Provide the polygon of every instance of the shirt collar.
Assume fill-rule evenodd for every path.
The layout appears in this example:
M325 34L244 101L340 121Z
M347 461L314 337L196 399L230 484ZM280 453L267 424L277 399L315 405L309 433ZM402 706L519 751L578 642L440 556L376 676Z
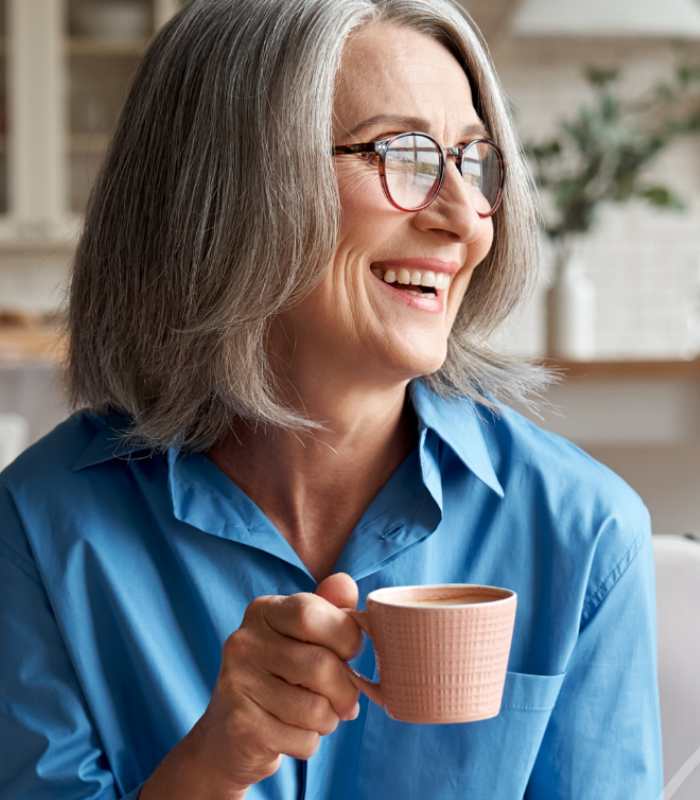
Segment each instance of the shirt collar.
M483 425L486 424L472 400L463 397L447 398L436 395L420 378L409 383L409 390L421 431L424 427L430 429L448 445L472 473L499 496L504 498L504 491L496 475L484 436ZM101 416L88 411L87 416L102 430L93 438L73 466L73 472L116 458L127 457L143 449L135 446L126 447L121 438L129 423L129 416L116 412Z
M129 428L130 418L127 414L112 412L105 414L99 414L91 411L84 412L86 417L96 430L95 434L74 464L72 468L74 472L117 458L126 458L138 452L148 453L148 449L134 445L126 446L122 438Z
M409 390L420 426L430 429L445 442L472 473L499 496L504 498L504 490L496 475L492 460L485 440L483 426L488 423L480 415L477 407L471 399L464 397L445 398L437 395L420 378L409 383Z

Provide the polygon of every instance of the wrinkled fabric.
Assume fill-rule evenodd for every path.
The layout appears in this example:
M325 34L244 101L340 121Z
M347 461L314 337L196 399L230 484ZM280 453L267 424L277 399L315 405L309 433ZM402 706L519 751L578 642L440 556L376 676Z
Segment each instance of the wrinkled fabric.
M390 585L459 582L506 586L518 592L518 608L500 715L492 719L463 724L421 725L398 722L362 696L360 716L322 739L318 751L306 762L285 756L278 772L249 789L248 800L383 800L391 797L442 800L601 800L656 800L662 787L661 744L657 682L654 573L648 511L636 493L616 475L565 439L546 432L507 406L497 416L467 399L439 399L418 379L408 386L418 425L417 445L367 507L332 570L348 572L358 583L362 608L368 591ZM314 591L317 581L261 509L203 453L124 451L115 438L126 417L78 411L23 453L0 477L0 800L72 800L133 798L160 761L204 713L218 674L223 642L241 623L245 608L256 596ZM367 639L351 666L370 677L378 678L371 642Z

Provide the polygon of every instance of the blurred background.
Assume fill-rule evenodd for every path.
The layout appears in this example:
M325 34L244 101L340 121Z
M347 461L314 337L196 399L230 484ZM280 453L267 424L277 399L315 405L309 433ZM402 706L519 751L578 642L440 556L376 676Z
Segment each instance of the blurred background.
M563 383L548 393L544 425L567 436L622 474L647 500L657 533L700 532L699 449L700 325L700 0L665 0L664 4L635 0L461 0L485 36L536 178L546 213L542 228L543 264L537 290L495 337L495 344L513 353L548 359L566 373ZM20 413L27 422L23 433L5 440L5 462L21 440L34 441L67 413L56 382L56 356L60 349L55 322L89 190L107 146L134 70L150 37L182 4L184 0L0 0L0 412Z
M493 343L513 353L539 359L562 370L562 383L548 391L541 425L563 434L617 471L641 494L651 511L658 557L659 616L674 618L676 627L659 646L666 653L663 670L677 681L688 664L687 641L700 641L697 623L679 594L683 582L700 587L700 546L690 544L700 531L700 163L700 0L586 0L461 0L484 34L536 179L543 205L541 276L533 294L497 335ZM64 346L57 333L68 273L90 187L106 149L131 77L150 37L182 4L181 0L0 0L0 469L67 415L57 362ZM700 782L691 787L691 772L700 780L700 730L688 728L688 707L668 735L667 770L669 776L685 769L676 800L700 796ZM698 651L687 682L696 679L700 657ZM670 689L662 687L666 716L671 703ZM676 628L681 617L696 627L685 632ZM691 696L682 690L681 705Z

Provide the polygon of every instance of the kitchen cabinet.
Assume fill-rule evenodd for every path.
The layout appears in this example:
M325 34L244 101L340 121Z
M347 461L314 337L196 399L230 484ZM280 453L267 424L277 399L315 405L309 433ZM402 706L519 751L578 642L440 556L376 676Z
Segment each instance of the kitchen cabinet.
M6 0L0 2L0 217L8 214L7 179L8 168L7 141L7 79L8 75L7 64L7 41Z
M105 153L134 71L153 34L182 6L185 0L0 0L0 268L20 246L25 253L36 249L38 256L57 249L68 255L74 248L91 185Z

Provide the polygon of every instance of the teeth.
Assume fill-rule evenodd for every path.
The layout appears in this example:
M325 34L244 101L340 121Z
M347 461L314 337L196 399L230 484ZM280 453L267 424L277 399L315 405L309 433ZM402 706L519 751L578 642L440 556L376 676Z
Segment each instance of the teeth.
M441 289L447 289L451 282L451 276L446 273L438 273L436 280L436 288Z
M387 283L399 283L403 285L412 285L430 287L434 287L439 290L444 290L449 288L452 279L449 274L441 272L410 270L402 268L397 271L392 268L384 272L380 269L372 269L375 275Z

